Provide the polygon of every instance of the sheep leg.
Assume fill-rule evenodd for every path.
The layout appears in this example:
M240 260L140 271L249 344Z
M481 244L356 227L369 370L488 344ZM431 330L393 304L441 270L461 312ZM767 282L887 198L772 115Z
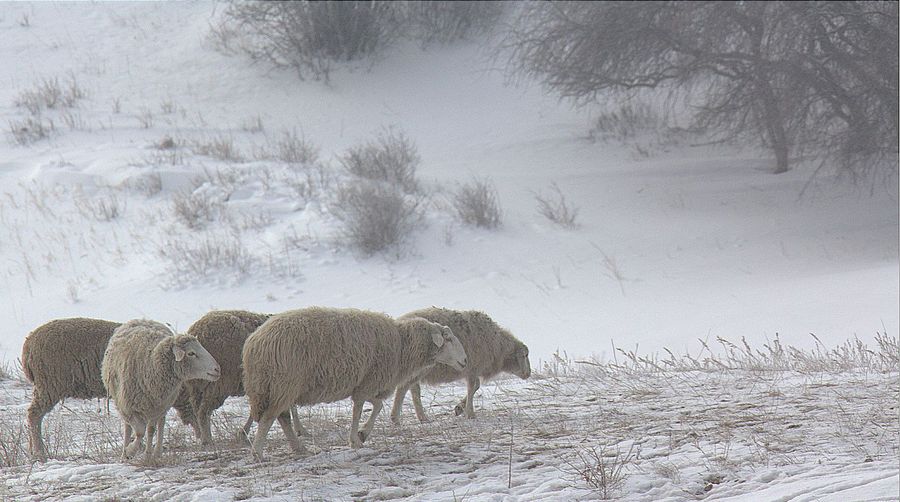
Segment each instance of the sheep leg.
M132 458L141 448L143 439L147 429L147 424L135 419L135 424L126 423L125 430L125 437L127 438L131 436L132 432L134 433L134 438L124 449L123 455L125 459Z
M293 428L290 411L278 415L278 421L293 452L299 454L306 453L306 449L296 434Z
M165 415L164 415L158 419L156 429L156 445L154 456L157 460L161 459L163 447L163 440L165 421Z
M147 424L146 429L146 441L144 453L144 464L150 464L153 459L154 444L153 443L155 434L156 436L157 426L157 421L152 421Z
M248 440L249 436L249 431L253 422L252 416L248 418L242 428L238 430L237 437L239 441L244 441Z
M257 430L252 447L252 453L257 461L263 461L263 450L267 434L275 420L275 417L267 415L262 416L258 424Z
M211 416L213 412L224 404L225 397L220 397L211 391L204 393L196 407L196 419L199 423L201 444L206 445L211 445L213 441L211 430Z
M42 438L42 421L44 416L56 405L44 396L38 396L36 393L28 410L29 440L29 448L33 457L42 462L47 459L47 454L45 445Z
M298 436L303 436L308 437L312 434L304 427L300 421L297 405L291 406L291 418L294 425L295 431Z
M197 412L196 416L197 428L199 431L199 436L201 445L207 446L212 444L211 425L211 411L202 407Z
M467 391L466 410L466 417L474 420L475 416L473 400L474 394L480 387L480 378L476 377L470 377L467 381L468 393Z
M376 419L383 407L383 400L379 399L369 401L373 406L370 416L362 429L358 434L360 442L365 442L368 437L370 437Z
M421 423L426 423L430 422L430 420L425 413L424 408L422 404L421 397L421 386L419 382L417 382L411 387L412 393L412 399L416 414L417 417Z
M393 403L390 417L392 423L399 425L400 423L400 416L404 399L409 387L401 385L397 387Z
M480 380L478 377L470 376L467 379L467 395L455 408L455 414L458 416L465 413L466 418L470 419L475 418L473 403L473 398L474 394L480 387Z
M123 449L131 444L134 438L132 436L133 434L131 425L126 421L123 428Z
M351 423L349 435L349 446L355 449L361 447L362 443L360 440L358 428L363 406L365 401L361 400L353 399L353 406Z
M249 441L249 433L253 422L253 418L249 415L241 429L238 430L237 434L238 440Z

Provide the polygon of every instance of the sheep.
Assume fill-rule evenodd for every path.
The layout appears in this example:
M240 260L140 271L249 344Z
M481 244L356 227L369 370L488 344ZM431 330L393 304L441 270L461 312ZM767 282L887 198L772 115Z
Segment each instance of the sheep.
M212 443L210 420L212 412L221 407L227 397L244 395L242 380L241 353L246 338L272 315L236 310L224 310L208 312L188 328L187 333L196 337L219 364L222 371L220 379L213 383L203 380L189 380L185 382L182 392L173 406L184 424L192 426L196 435L204 446ZM296 418L292 417L298 434L309 435ZM245 439L247 437L252 420L248 418L241 430Z
M267 432L277 418L294 453L305 453L305 447L291 429L289 409L293 404L308 405L333 402L351 397L353 404L349 441L350 447L358 449L371 433L384 400L396 386L438 362L463 370L466 364L466 357L461 345L449 328L420 318L397 320L383 314L352 309L310 308L286 312L272 317L248 338L243 348L244 388L249 399L251 418L258 422L258 429L252 445L253 456L261 460ZM373 407L369 419L359 431L359 422L363 405L367 400Z
M487 315L478 311L459 311L435 307L431 307L411 312L399 318L422 318L450 327L462 344L467 354L469 363L463 372L444 365L437 365L430 369L419 377L397 387L391 414L392 423L399 424L402 404L407 391L411 388L414 407L418 418L422 422L429 422L421 403L421 381L431 384L447 383L463 379L467 381L467 394L455 408L455 414L460 415L464 413L467 418L474 418L473 395L480 387L482 379L492 377L501 372L507 372L524 379L529 378L531 371L527 346L497 324Z
M39 326L28 335L23 344L21 360L25 376L33 385L33 397L27 412L29 434L29 450L33 458L42 461L47 460L47 452L41 433L43 417L52 410L59 401L66 398L92 399L108 397L101 378L101 362L108 342L113 332L121 324L110 321L86 318L67 318L54 320Z
M110 339L102 360L101 371L102 379L123 420L123 458L130 458L140 449L143 437L147 433L145 459L147 463L161 456L163 431L166 413L179 395L183 382L191 379L218 380L221 373L220 366L193 335L175 335L167 326L154 321L138 319L127 322L116 329ZM152 445L154 431L156 435L156 448ZM136 437L131 441L132 430Z

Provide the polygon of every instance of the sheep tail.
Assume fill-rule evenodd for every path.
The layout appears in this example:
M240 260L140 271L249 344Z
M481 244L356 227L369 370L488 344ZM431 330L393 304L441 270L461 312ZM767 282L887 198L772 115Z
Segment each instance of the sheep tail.
M268 385L267 384L262 392L247 393L250 406L250 416L255 422L259 422L262 416L271 404L271 393Z
M34 378L32 370L30 367L29 363L27 360L23 360L22 363L22 369L25 376L28 381L33 383L34 382Z

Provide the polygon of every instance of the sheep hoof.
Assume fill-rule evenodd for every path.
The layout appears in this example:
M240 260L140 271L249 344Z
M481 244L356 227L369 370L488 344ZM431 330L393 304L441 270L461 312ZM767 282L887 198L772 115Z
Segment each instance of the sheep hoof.
M358 438L359 436L360 443L364 443L368 437L368 433L364 431L359 431L358 434Z
M123 458L127 460L132 458L142 449L140 442L136 441L132 441L123 451Z
M456 416L459 416L463 414L464 412L464 410L462 406L461 405L457 405L454 409L454 412Z

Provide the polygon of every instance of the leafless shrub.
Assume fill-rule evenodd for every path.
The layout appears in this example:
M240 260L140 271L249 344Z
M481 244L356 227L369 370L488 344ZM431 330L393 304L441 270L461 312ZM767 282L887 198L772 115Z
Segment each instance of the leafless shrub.
M405 195L395 187L367 180L356 180L338 188L336 204L331 209L342 224L342 234L349 244L366 255L392 250L401 254L411 234L421 223L423 215L422 201L416 197Z
M403 30L402 8L401 3L365 1L299 1L295 2L244 2L231 4L225 12L220 25L214 29L213 40L219 42L223 48L243 52L255 61L264 61L277 67L293 68L301 78L311 77L317 80L327 80L334 63L356 61L376 55L400 36ZM233 38L236 33L243 35L237 44Z
M463 40L489 32L496 24L504 10L504 2L496 1L466 2L431 1L420 1L418 2L409 2L407 6L409 19L412 24L413 35L424 45L435 43L442 44L448 44L459 40Z
M174 113L177 107L173 100L171 98L167 98L162 100L160 104L160 109L162 113L168 115Z
M621 487L627 477L626 468L636 459L633 444L624 455L617 445L614 452L609 452L602 446L576 448L574 457L564 460L566 467L562 470L583 482L603 500L610 500Z
M209 222L213 221L222 209L222 204L207 192L202 190L193 190L195 191L176 194L173 198L173 210L176 218L189 228L194 229L202 228Z
M185 154L183 150L177 146L173 148L163 149L159 148L160 144L144 156L138 164L142 166L155 166L170 165L174 166L181 165L185 165Z
M244 157L235 144L234 139L229 136L220 136L203 140L196 140L191 143L191 149L195 154L207 156L216 159L229 162L242 162Z
M121 113L121 97L114 97L112 101L112 113L117 114Z
M170 150L175 148L178 146L175 140L170 136L166 135L155 145L157 149L162 150Z
M67 284L66 291L66 295L71 304L75 304L81 302L78 293L78 284L74 281L69 280Z
M416 170L420 162L420 158L416 146L404 133L391 129L386 129L377 135L376 140L360 145L351 147L339 160L343 167L350 173L361 178L385 182L401 189L407 193L416 193L419 189L419 185L416 175Z
M174 239L167 241L157 248L158 254L168 262L171 281L175 285L181 285L199 280L211 279L217 274L220 281L236 280L242 278L251 270L254 260L239 237L233 234L209 234L198 238L182 239Z
M334 182L334 178L331 172L323 166L319 165L314 166L300 171L292 170L287 173L282 181L293 190L297 197L303 202L307 202L321 198L322 195L330 193Z
M246 230L254 230L259 231L271 225L275 221L270 212L264 212L254 213L242 212L235 215L228 214L225 219L236 235L241 233Z
M245 182L248 178L248 171L234 167L218 168L209 169L204 167L202 175L194 181L197 183L208 183L209 185L223 189L227 192L231 192L238 184ZM269 169L266 167L261 170L268 173Z
M256 116L248 119L244 121L241 127L245 132L256 133L262 132L265 130L263 122L261 117L258 113Z
M20 361L18 359L12 362L8 361L0 362L0 381L16 381L20 383L27 383L22 370Z
M0 466L7 468L25 464L29 462L29 457L27 452L28 438L28 432L22 420L11 421L4 418L0 422Z
M156 172L152 172L136 176L130 179L126 182L126 186L142 193L147 197L151 197L161 192L162 190L162 178L160 173Z
M215 50L223 54L230 55L234 55L247 51L243 48L245 44L244 38L241 33L240 22L236 19L227 17L215 23L211 23L209 31L205 38L207 43Z
M591 242L592 246L597 249L603 258L602 264L604 269L603 275L616 281L620 287L621 293L625 296L624 282L628 280L623 273L615 257L607 254L606 252L595 243Z
M153 127L154 121L154 116L152 111L148 108L142 108L140 112L137 117L138 121L143 129L148 129Z
M595 141L613 139L622 142L647 133L658 133L666 128L664 121L650 105L644 102L629 101L616 109L599 114L592 129L589 134L590 138Z
M315 164L318 160L319 152L319 148L305 137L295 130L282 130L275 139L269 139L267 147L262 149L256 153L255 158L262 160L276 160L291 164L310 165Z
M65 83L61 85L58 77L41 79L33 88L23 91L15 98L14 103L18 106L26 108L31 114L37 116L45 109L57 109L73 107L77 101L85 97L86 93L80 85L74 75L70 75Z
M89 127L82 117L80 113L70 111L66 111L61 114L61 118L63 122L71 131L82 130L89 130Z
M109 191L104 195L87 196L79 190L75 196L75 205L78 210L83 216L99 221L111 221L118 218L125 207L113 191Z
M485 179L474 178L470 182L460 185L453 196L453 206L460 221L465 224L490 229L498 228L501 224L502 215L496 191L492 183Z
M45 120L38 116L30 116L20 120L13 120L9 121L9 129L14 143L24 146L44 139L48 138L55 128L52 120Z
M540 193L534 195L538 205L538 212L552 222L565 228L573 229L579 226L576 220L580 208L570 206L557 184L553 182L550 187L552 193L546 196Z

